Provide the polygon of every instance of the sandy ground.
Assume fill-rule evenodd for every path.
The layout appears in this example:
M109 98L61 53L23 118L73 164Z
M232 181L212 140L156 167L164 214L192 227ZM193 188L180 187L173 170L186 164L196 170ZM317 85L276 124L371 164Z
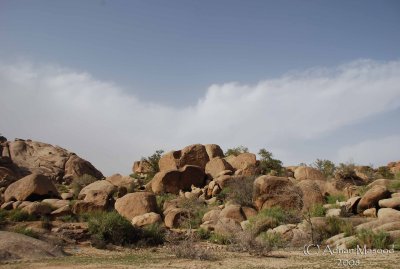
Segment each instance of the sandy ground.
M222 248L211 250L218 258L214 261L207 261L180 259L171 254L169 249L164 247L143 249L130 249L100 250L86 246L74 246L65 248L65 252L69 255L63 258L58 258L39 261L20 261L5 263L0 262L0 268L26 269L43 268L49 269L54 268L60 269L67 268L126 268L165 269L169 268L186 269L251 269L274 268L372 268L376 269L383 268L400 268L400 251L390 254L372 254L365 256L345 254L335 255L317 255L305 256L302 249L281 250L272 252L270 256L266 257L257 257L244 253L229 252ZM341 259L342 263L338 260Z

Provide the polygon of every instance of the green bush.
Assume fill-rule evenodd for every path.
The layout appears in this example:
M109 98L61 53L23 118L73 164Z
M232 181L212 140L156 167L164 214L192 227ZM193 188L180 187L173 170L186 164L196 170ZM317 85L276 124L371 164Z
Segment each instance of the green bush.
M234 155L232 156L237 156L243 153L247 153L249 152L248 148L241 145L241 146L236 147L227 149L226 153L225 151L225 156Z
M13 232L18 233L31 237L38 239L39 238L39 234L31 229L29 228L24 227L26 226L20 226L15 228L14 227Z
M350 222L347 222L337 217L327 217L326 220L326 224L322 226L317 227L316 232L316 239L320 242L333 236L342 233L344 233L346 237L349 236L354 235L355 232L353 227Z
M317 203L317 204L312 205L310 208L310 213L311 217L324 217L326 213L326 209L324 208L322 204Z
M154 175L160 171L159 166L159 161L164 152L164 150L156 150L153 154L147 157L142 157L142 161L143 161L147 162L150 166L150 173L148 173L145 184L146 183L149 182L154 176Z
M74 194L74 197L77 198L81 190L88 185L98 180L94 177L90 175L86 174L83 175L74 179L73 180L70 186L71 186L72 189Z
M172 200L177 198L177 195L169 193L165 193L156 196L156 201L159 213L163 212L163 206L165 202Z
M389 185L389 190L392 191L396 191L400 190L400 180L392 180Z
M63 222L76 222L80 219L75 215L65 215L57 218Z
M232 243L232 238L229 236L216 233L211 233L210 238L209 236L209 241L216 244L224 245L228 245Z
M284 246L284 241L279 233L272 233L262 232L258 237L258 238L264 246L270 249L270 250Z
M147 245L159 245L164 243L165 241L166 236L166 232L164 227L157 223L143 227L142 232L142 242L143 242Z
M390 247L393 243L388 233L382 230L375 232L369 229L362 229L356 233L356 237L358 241L358 244L364 246L365 244L367 248L371 248L382 249Z
M126 245L135 242L139 239L139 231L132 226L130 222L113 210L112 212L95 212L89 215L88 222L88 228L89 232L94 240L104 241L106 243L111 243L117 245Z
M196 197L190 198L180 197L178 203L178 208L180 208L184 209L188 212L187 217L182 220L180 226L183 228L190 229L194 229L199 227L202 223L202 219L204 215L208 210L207 205Z
M376 172L377 176L378 177L388 179L394 179L395 177L395 176L390 170L387 166L382 166L378 168Z
M34 221L38 219L35 215L31 215L26 212L19 209L15 209L8 212L8 216L10 221L18 222L29 221Z
M203 228L200 228L197 230L197 234L198 238L202 240L206 240L210 239L211 235L211 232L208 230Z
M340 195L331 195L327 196L327 203L330 204L336 204L336 201L341 202L345 201L346 199L344 195L342 194L338 194Z
M8 212L6 210L2 209L0 209L0 223L4 222L5 221L6 221L8 214Z

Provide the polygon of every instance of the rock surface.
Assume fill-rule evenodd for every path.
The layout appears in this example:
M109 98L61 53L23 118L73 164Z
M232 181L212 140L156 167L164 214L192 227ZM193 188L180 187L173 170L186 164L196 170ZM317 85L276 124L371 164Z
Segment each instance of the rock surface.
M130 221L135 217L143 214L157 211L157 206L156 199L155 195L149 192L137 192L131 193L126 195L121 198L117 199L115 203L115 208L118 213Z

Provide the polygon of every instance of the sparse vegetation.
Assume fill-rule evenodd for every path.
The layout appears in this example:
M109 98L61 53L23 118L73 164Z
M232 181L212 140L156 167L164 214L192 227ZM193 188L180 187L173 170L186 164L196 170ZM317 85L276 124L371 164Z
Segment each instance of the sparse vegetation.
M94 177L90 175L86 174L83 175L83 176L76 178L72 181L71 185L70 185L73 191L75 199L77 199L80 192L83 188L92 183L98 180Z
M221 192L217 197L221 200L225 201L229 200L239 204L243 206L253 206L253 184L255 177L251 177L238 177L233 179L228 182Z
M326 213L326 209L324 208L322 204L317 203L317 204L312 205L310 208L310 213L311 217L324 217Z
M142 159L141 160L146 162L148 163L150 167L150 171L147 175L147 176L146 180L148 181L152 179L156 173L157 173L160 171L159 166L159 161L164 152L164 150L163 150L159 149L161 150L156 150L153 154L147 157L142 157Z
M8 212L8 217L10 221L18 222L29 221L33 221L37 220L37 217L35 215L31 215L26 212L19 209L15 209Z
M155 223L150 225L146 226L142 229L141 242L145 244L146 245L159 245L164 243L166 237L165 228L159 224Z
M177 258L181 258L195 260L216 260L217 258L214 253L207 249L200 246L196 246L189 240L184 240L178 244L171 247L172 252L175 254Z
M232 243L232 237L227 235L224 235L216 233L211 233L210 238L209 236L209 241L216 244L223 245L228 245Z
M376 176L380 178L390 179L394 179L395 177L395 176L390 170L387 166L382 166L378 168L376 172Z
M180 197L178 203L178 207L183 209L187 211L188 212L187 217L183 219L181 223L181 227L184 228L191 230L192 229L198 228L202 222L202 219L204 215L208 210L207 205L203 202L196 198L190 198Z
M166 201L169 201L177 198L177 195L168 193L164 193L156 196L156 200L159 213L163 211L163 206Z
M282 166L282 162L280 160L276 159L273 158L273 154L265 149L263 148L259 150L258 155L261 157L259 166L261 171L259 172L262 174L267 174L272 173L275 175L282 175L284 170Z
M396 191L400 190L400 180L392 180L389 185L389 187L388 185L390 191Z
M336 204L337 200L338 202L342 202L346 200L345 196L343 194L340 194L336 195L330 195L326 197L328 205L329 204Z
M18 233L31 237L38 239L39 238L39 234L30 228L28 228L24 226L18 226L12 230L14 231L12 232Z
M337 217L327 217L326 220L326 224L315 228L314 230L316 234L315 233L315 238L318 242L322 242L322 241L340 233L344 233L346 237L347 236L350 236L355 234L354 227L353 227L350 222L347 222Z
M362 246L366 245L368 247L366 248L371 248L382 249L390 247L393 243L388 233L382 230L375 232L370 229L362 229L356 233L357 243Z
M334 173L335 173L336 167L334 163L332 161L323 159L318 159L311 165L323 173L326 178L330 178L333 177Z
M248 153L249 151L249 149L248 148L241 145L240 146L232 148L227 149L226 153L225 151L225 156L233 155L234 156L238 156L240 154L244 153Z
M198 228L196 232L197 232L197 237L202 240L206 240L210 239L211 235L211 232L209 230L202 228Z

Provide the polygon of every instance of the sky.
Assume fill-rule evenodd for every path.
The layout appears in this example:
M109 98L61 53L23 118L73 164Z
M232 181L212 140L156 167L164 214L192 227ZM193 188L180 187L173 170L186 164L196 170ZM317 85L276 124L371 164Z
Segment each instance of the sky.
M39 1L0 0L0 132L9 139L28 138L61 146L89 160L106 175L114 173L130 174L133 161L152 154L157 149L172 150L196 143L217 143L224 149L240 145L247 146L253 153L265 147L286 165L312 162L318 158L378 166L400 158L400 1L315 1L224 1L153 1Z

